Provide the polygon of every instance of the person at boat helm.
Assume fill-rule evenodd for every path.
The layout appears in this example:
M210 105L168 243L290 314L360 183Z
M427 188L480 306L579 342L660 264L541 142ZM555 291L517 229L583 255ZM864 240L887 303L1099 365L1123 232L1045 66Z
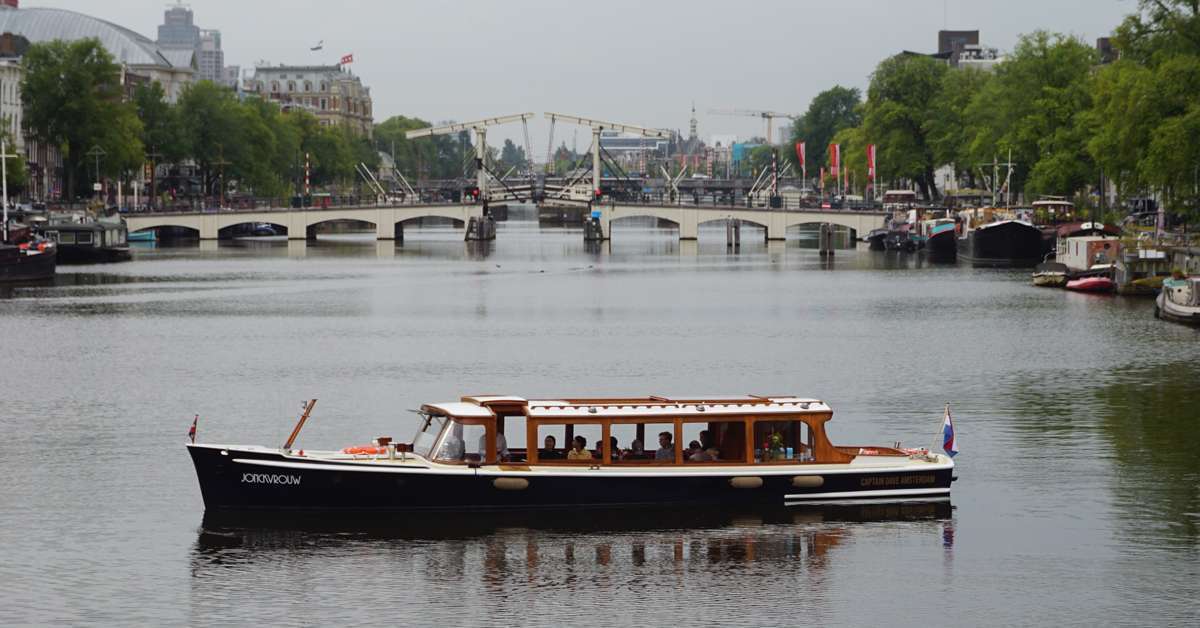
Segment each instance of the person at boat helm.
M539 459L548 460L564 458L562 452L558 451L556 447L556 437L552 435L547 435L544 440L544 448L539 453Z
M658 434L660 448L656 450L655 457L655 461L674 461L675 457L674 448L672 441L673 437L671 433L665 431Z
M502 432L496 431L496 452L498 460L507 460L511 457L508 449L505 435ZM480 436L478 443L478 453L482 459L486 454L486 433Z
M586 438L582 436L578 435L573 438L573 448L567 454L567 460L589 460L593 459L592 453L586 449Z

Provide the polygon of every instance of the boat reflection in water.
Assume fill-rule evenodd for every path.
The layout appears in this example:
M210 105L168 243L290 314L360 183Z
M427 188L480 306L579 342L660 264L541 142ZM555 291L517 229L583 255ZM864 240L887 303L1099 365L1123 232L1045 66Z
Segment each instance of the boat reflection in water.
M672 509L592 509L525 511L505 513L444 513L437 518L332 516L328 513L283 513L207 511L193 551L193 576L218 576L221 569L254 561L257 555L274 564L282 552L294 558L328 559L331 554L358 555L364 551L403 550L410 559L423 554L429 569L448 569L443 552L463 552L454 571L460 576L476 571L467 564L466 550L477 546L482 551L470 555L484 562L482 573L494 578L525 574L539 565L579 561L606 567L612 561L640 566L646 563L727 562L749 563L800 558L818 559L856 534L864 523L901 522L924 526L948 549L953 546L953 508L948 498L925 502L838 504L703 512Z

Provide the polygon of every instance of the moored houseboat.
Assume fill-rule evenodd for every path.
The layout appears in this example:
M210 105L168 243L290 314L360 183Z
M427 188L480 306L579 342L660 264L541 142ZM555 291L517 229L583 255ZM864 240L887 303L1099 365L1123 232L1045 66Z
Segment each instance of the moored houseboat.
M1009 267L1033 267L1044 259L1043 233L1029 221L1002 217L993 208L980 211L962 212L959 217L964 221L964 229L957 239L957 257L976 266Z
M424 404L419 411L420 425L412 443L397 443L382 437L367 445L335 451L295 450L292 444L315 399L283 447L188 444L207 510L294 510L402 512L428 510L453 510L704 505L716 507L780 505L862 499L895 501L947 499L955 465L947 455L887 446L836 446L828 438L825 427L834 412L823 401L796 397L664 397L530 400L506 396L476 396L453 402Z
M130 260L131 256L125 223L120 218L110 219L85 219L78 220L52 220L39 227L43 235L58 245L59 262L66 264L110 263Z
M921 226L926 256L934 261L955 261L957 252L957 223L953 218L943 217L922 221Z

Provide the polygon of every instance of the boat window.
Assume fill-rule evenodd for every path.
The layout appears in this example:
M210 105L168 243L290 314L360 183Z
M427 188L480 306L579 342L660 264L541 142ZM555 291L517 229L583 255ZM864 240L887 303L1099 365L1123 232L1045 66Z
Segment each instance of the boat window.
M614 423L610 429L610 441L615 438L616 446L613 450L611 460L615 464L675 463L674 450L674 425L670 423ZM659 435L665 432L671 436L670 443L664 454L668 456L664 459L657 456L660 445Z
M442 436L436 452L433 457L437 462L481 462L484 457L478 453L479 444L486 444L485 438L486 428L482 425L467 425L451 419Z
M744 421L688 422L683 423L683 458L685 463L745 461L746 442Z
M601 441L603 432L602 425L598 423L587 423L583 424L538 424L537 439L539 447L538 462L549 461L558 462L562 461L583 464L599 464L602 459ZM573 442L576 437L583 438L583 450L574 452ZM547 448L546 437L553 437L553 448Z
M426 458L430 457L431 450L446 421L445 416L426 414L421 414L421 422L418 431L413 441L413 452Z
M527 443L526 420L524 416L515 415L499 417L497 421L497 432L504 437L498 439L497 454L501 461L512 462L518 462L527 460ZM507 449L507 454L501 451L501 444Z
M77 233L75 239L76 243L81 244L91 244L93 241L93 236L92 232L88 231L82 231Z
M812 461L812 440L809 428L803 421L757 421L754 425L755 462L768 463L790 461Z

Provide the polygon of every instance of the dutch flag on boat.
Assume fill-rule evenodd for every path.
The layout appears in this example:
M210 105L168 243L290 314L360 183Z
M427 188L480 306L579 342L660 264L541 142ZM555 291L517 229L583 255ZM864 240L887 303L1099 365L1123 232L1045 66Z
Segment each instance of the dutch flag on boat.
M958 452L958 450L953 422L952 420L949 403L946 407L943 425L943 449L952 459Z

